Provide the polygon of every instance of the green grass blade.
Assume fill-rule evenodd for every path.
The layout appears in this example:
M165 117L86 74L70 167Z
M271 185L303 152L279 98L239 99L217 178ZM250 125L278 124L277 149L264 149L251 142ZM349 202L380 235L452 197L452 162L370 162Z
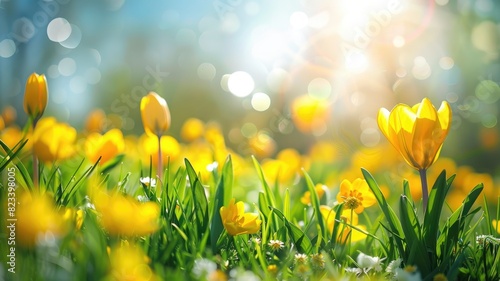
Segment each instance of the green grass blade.
M309 254L310 254L313 246L311 240L305 234L301 229L294 224L289 222L285 217L282 212L275 208L271 207L268 208L270 208L272 212L276 213L284 222L286 227L290 234L292 239L297 247L298 251L302 253Z
M304 179L305 178L308 189L310 193L311 202L316 216L316 219L319 225L322 237L326 238L327 236L328 238L328 233L325 224L325 222L320 210L320 204L318 196L315 190L315 187L313 182L311 178L303 168Z
M211 246L214 253L218 252L217 246L217 242L220 236L223 232L224 228L220 214L220 208L223 206L229 204L230 198L226 204L225 200L232 197L232 174L233 176L231 159L232 158L228 157L224 166L222 172L216 191L213 208L211 224Z
M378 185L372 175L366 170L362 169L363 175L368 185L372 191L377 201L379 206L384 214L385 217L388 222L388 225L391 231L396 237L400 237L401 239L396 238L395 240L400 256L404 256L405 251L404 250L402 239L404 239L404 235L399 218L396 215L393 209L389 205L386 200Z
M275 198L274 194L267 183L262 169L256 158L252 155L252 160L255 168L257 171L260 181L262 184L264 189L264 193L268 204L274 208L276 208L277 207Z
M444 205L446 195L451 185L451 181L447 183L446 176L446 172L447 171L443 170L438 177L435 182L433 186L429 195L428 203L426 211L424 217L423 230L423 234L425 242L431 251L436 251L436 244L438 236L439 230L439 226L441 215L442 209Z

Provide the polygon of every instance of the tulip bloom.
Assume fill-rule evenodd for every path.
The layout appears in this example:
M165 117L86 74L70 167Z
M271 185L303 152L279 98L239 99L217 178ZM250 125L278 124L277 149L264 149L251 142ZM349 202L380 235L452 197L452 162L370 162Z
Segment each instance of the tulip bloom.
M84 147L87 157L90 161L94 163L101 157L100 163L103 164L112 159L116 156L124 151L124 140L122 132L118 129L113 129L102 135L98 133L93 133L87 136Z
M117 192L109 194L100 190L96 190L92 198L96 209L101 215L101 225L112 235L137 236L141 236L153 233L159 228L158 221L160 213L160 209L159 205L153 202L149 202L141 203L129 196L123 195Z
M398 104L389 112L386 108L381 108L378 114L378 124L382 132L390 142L400 153L409 165L418 170L424 170L431 166L437 159L444 141L449 131L452 117L451 108L445 100L437 111L428 98L424 98L421 103L416 104L412 107L404 104Z
M162 177L162 163L161 140L161 136L167 131L170 126L171 118L169 109L166 101L155 92L151 92L141 99L140 110L143 124L146 134L157 137L158 149L158 175L161 180Z
M56 237L59 237L65 235L67 231L67 222L64 218L64 214L58 211L52 199L45 194L41 195L37 193L23 193L20 197L18 206L16 210L17 223L16 226L16 241L26 247L32 247L36 245L38 239L42 237L45 233L50 233Z
M141 113L142 120L144 128L147 134L152 135L161 136L169 129L171 120L170 113L167 103L161 96L154 92L150 92L150 93L141 99L140 109Z
M228 207L224 206L220 208L220 214L224 227L230 236L234 236L242 234L252 234L256 233L260 230L260 226L262 221L258 219L258 215L251 213L244 213L244 203L241 201L235 204L235 199L233 198L230 202Z
M55 118L49 117L41 120L35 128L33 135L33 152L41 161L49 163L58 160L63 160L72 156L75 151L75 144L77 133L75 129L64 123L58 123Z
M427 205L428 193L427 187L426 170L437 160L444 141L449 131L452 117L451 107L444 100L438 110L433 106L429 99L425 98L421 102L411 107L404 104L398 104L390 112L384 108L380 109L378 116L378 124L381 130L390 142L400 153L408 164L419 171L422 183L422 189L424 213Z
M36 73L32 73L27 80L26 85L24 100L24 109L27 114L36 122L42 115L45 109L47 104L48 94L47 83L45 75L39 75Z

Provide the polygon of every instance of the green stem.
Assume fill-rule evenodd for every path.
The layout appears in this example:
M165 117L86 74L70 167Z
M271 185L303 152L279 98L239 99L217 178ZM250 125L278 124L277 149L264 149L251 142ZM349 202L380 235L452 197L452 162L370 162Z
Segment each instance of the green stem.
M423 209L423 213L425 214L428 202L428 187L427 180L426 169L420 169L419 172L421 180L422 188Z
M32 151L33 161L32 166L33 164L33 182L34 188L37 192L39 189L39 162L37 157L33 149ZM33 120L33 134L34 132L38 121L38 117Z
M162 162L162 158L161 141L161 135L156 136L158 137L158 176L161 183L162 179L162 175L163 171Z

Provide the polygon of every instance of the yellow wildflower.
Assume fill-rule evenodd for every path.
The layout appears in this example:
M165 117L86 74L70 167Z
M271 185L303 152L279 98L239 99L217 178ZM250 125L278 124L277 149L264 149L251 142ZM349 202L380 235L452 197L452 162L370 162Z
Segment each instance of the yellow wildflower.
M319 199L321 199L324 195L326 191L327 187L325 185L321 184L316 184L315 189ZM303 204L307 205L311 204L311 195L310 191L306 191L300 200Z
M158 160L159 160L157 156L159 152L158 139L155 137L145 134L143 134L139 140L143 158L143 162L149 165L150 157L152 161L153 166L158 167ZM171 162L176 160L179 156L181 152L181 148L179 143L174 137L170 136L161 136L161 159L162 163L166 163L169 158Z
M1 114L1 118L2 117L6 127L10 125L15 121L17 116L17 112L15 108L12 106L6 106L3 110Z
M137 236L143 236L155 232L158 228L158 220L160 213L160 209L157 203L149 202L141 203L131 197L115 192L108 194L102 191L96 191L92 197L96 209L101 215L101 223L106 230L112 235Z
M355 229L353 229L349 226L347 224L355 226L360 229L366 230L366 227L362 225L358 225L358 216L354 211L347 209L343 209L340 218L347 225L340 225L337 240L342 243L345 243L350 235L351 235L350 241L353 242L364 240L367 235ZM336 214L331 207L323 205L320 206L320 211L327 224L328 229L331 234L336 223L335 219Z
M243 234L252 234L256 233L260 230L260 226L262 221L259 219L257 214L249 213L244 213L244 203L241 201L235 204L235 200L236 199L232 198L228 206L224 206L220 208L220 214L224 227L228 233L232 236Z
M291 107L292 119L294 123L298 130L304 133L308 133L320 131L324 130L326 126L326 120L329 113L329 109L327 103L323 100L316 99L308 95L302 95L294 100Z
M138 246L126 244L120 246L109 250L111 271L109 277L110 280L116 280L118 281L125 280L148 281L159 280L152 270L149 265L150 260L146 254Z
M63 236L67 232L66 221L63 214L57 211L53 200L46 194L29 193L25 192L19 196L19 204L16 210L16 216L17 220L16 225L16 239L22 246L31 247L36 244L39 237L43 237L44 234L49 233L57 237Z
M181 138L188 142L191 142L202 137L204 133L205 128L204 127L204 123L200 120L196 118L188 118L184 123L181 129Z
M57 160L63 160L69 158L74 154L75 150L74 144L77 136L76 130L72 127L64 123L58 123L54 117L48 117L40 120L33 133L33 150L38 159L44 162L53 162Z
M106 121L106 115L104 111L100 109L95 109L88 115L85 124L85 130L89 133L97 132L98 133L102 132L104 128Z
M365 180L358 178L351 183L349 180L343 180L340 185L340 190L337 196L337 201L340 203L345 201L344 208L353 210L358 214L362 212L364 208L368 207L372 205L376 202L376 199L371 191L368 186Z
M122 132L118 129L113 129L102 135L95 132L86 137L84 147L85 153L90 162L95 163L100 156L101 158L100 164L104 164L105 163L124 151L124 140Z

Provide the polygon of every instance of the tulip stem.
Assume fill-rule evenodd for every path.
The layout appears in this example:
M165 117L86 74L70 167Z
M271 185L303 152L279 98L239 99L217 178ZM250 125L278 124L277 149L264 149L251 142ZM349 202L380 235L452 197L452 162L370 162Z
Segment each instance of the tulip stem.
M33 163L32 161L33 169L33 181L34 189L37 190L39 189L39 162L37 157L33 150L32 152L33 156ZM33 128L33 132L34 132L39 119L40 118L35 118L34 117L32 126Z
M161 135L156 136L158 137L158 176L161 183L162 180L162 174L163 170L162 159L161 140Z
M427 180L426 169L420 169L419 172L421 180L422 188L423 207L423 213L425 214L428 202L428 187Z

